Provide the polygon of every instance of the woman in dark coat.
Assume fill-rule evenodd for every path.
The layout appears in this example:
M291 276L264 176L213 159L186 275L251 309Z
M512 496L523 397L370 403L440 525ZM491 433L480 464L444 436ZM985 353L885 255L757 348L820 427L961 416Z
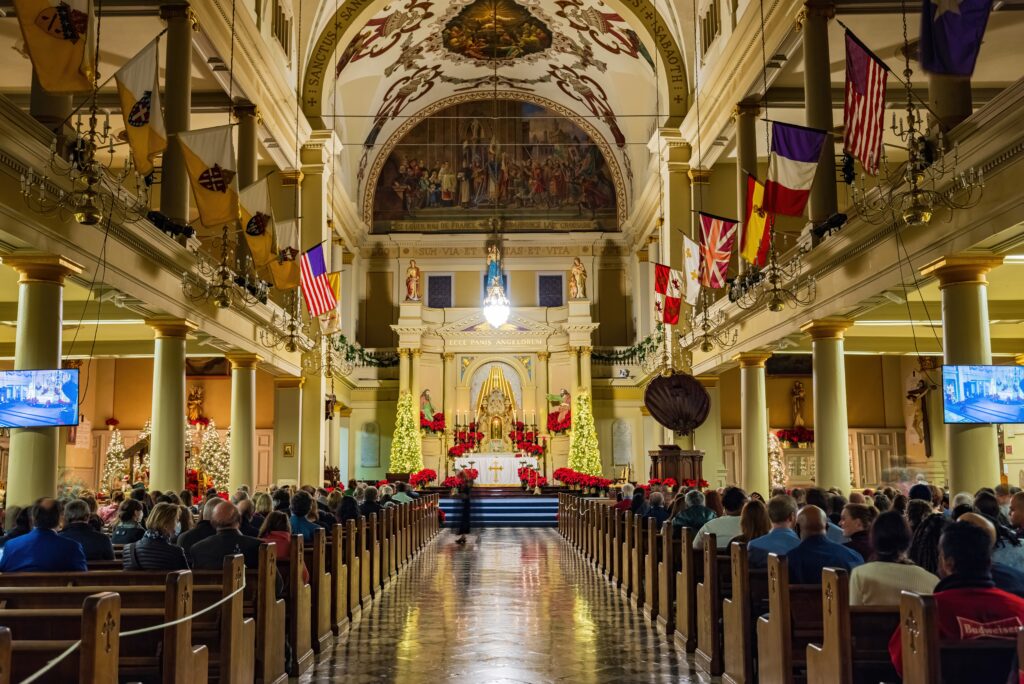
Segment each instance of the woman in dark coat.
M471 531L472 484L472 480L466 478L460 473L459 478L461 483L459 487L459 496L462 500L460 523L458 531L459 536L455 542L463 545L466 541L466 537Z
M181 570L189 568L184 550L170 541L178 523L180 508L174 504L163 502L157 504L150 513L144 535L136 542L125 546L123 558L125 570Z

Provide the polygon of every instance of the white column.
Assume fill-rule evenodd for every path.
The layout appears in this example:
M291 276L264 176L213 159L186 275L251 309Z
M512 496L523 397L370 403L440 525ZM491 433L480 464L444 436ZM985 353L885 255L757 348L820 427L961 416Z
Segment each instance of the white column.
M151 319L146 322L155 332L153 371L152 416L151 421L150 488L165 491L181 491L185 482L185 445L186 407L185 376L186 342L187 335L197 327L193 322L182 319ZM215 483L219 486L225 486L229 483Z
M272 481L278 484L293 484L299 482L299 456L301 445L301 422L302 400L304 379L297 377L275 377L274 450Z
M815 437L814 442L816 469L816 486L827 489L836 488L846 493L851 485L848 418L847 413L844 346L843 333L853 323L840 319L822 319L805 324L801 329L812 337L813 361L813 396Z
M770 494L769 466L768 461L768 433L766 399L765 362L771 356L770 352L747 352L739 354L735 359L740 363L741 387L741 444L743 467L743 479L741 485L749 494L756 491L766 497Z
M695 430L693 438L693 447L704 452L702 464L703 478L708 481L710 486L714 488L725 486L726 472L722 442L719 377L715 376L705 375L696 377L708 392L710 400L710 406L708 415L704 423Z
M232 353L225 356L231 365L231 426L230 477L230 492L234 492L242 485L248 485L252 492L255 485L255 381L256 367L262 360L259 355L248 353Z

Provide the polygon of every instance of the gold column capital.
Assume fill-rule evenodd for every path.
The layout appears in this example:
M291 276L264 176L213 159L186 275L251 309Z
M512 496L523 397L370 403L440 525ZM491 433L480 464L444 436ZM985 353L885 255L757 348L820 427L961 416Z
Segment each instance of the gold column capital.
M583 355L590 356L592 352L592 347L588 346L584 346L579 348L579 352Z
M700 375L695 377L704 387L708 389L717 387L719 382L719 377L712 375Z
M36 252L16 252L2 257L2 263L16 270L20 275L19 282L50 282L62 285L67 276L80 274L83 270L82 266L62 256Z
M420 348L415 348L411 350L411 352L412 356L417 358L421 357L422 353L422 349Z
M276 389L302 388L305 382L305 377L285 376L273 377L273 381Z
M262 115L257 105L254 103L247 101L239 101L232 106L232 114L239 119L246 116L255 118L258 124L262 122Z
M345 418L351 416L353 409L350 407L344 406L340 403L335 405L335 411L338 413L339 417Z
M192 30L198 32L200 29L200 24L197 16L188 2L172 2L170 3L161 3L159 10L159 17L165 21L176 18L187 18L191 25Z
M257 354L245 352L230 352L225 354L225 358L230 362L232 369L250 369L255 367L265 359Z
M651 415L649 410L646 405L641 405L640 410L641 415L647 417Z
M449 362L453 361L455 357L455 354L451 352L446 352L442 354L444 361Z
M406 357L410 356L409 355L410 350L407 348L398 348L397 353L400 358Z
M155 318L145 319L145 324L154 329L154 335L156 339L165 338L185 338L190 333L197 329L197 324L189 320L180 318L169 318Z
M923 267L920 272L922 276L934 276L938 278L941 289L953 284L978 284L983 285L987 283L986 274L1003 263L1003 257L989 254L964 254L953 256L943 257L932 262Z
M543 361L547 361L550 357L550 352L546 351L541 351L537 352L538 360Z
M710 184L711 170L704 168L691 168L688 172L689 177L691 182L695 184Z
M754 351L749 352L743 352L734 356L733 360L738 362L741 368L763 368L767 360L772 356L772 352Z
M800 330L804 333L810 336L813 340L834 339L843 339L845 331L854 324L849 319L833 318L824 318L810 321L801 326Z
M736 104L733 108L732 113L733 122L742 116L746 116L757 117L761 112L761 103L744 101Z
M296 169L289 170L280 171L281 182L283 187L295 187L300 186L304 176L303 171Z

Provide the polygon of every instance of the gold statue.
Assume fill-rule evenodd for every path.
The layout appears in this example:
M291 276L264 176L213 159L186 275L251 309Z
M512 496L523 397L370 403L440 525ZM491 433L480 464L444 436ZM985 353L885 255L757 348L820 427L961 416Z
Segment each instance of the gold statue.
M405 301L411 301L416 302L421 300L421 272L414 259L410 259L406 274L406 292Z
M587 297L586 288L587 272L579 257L575 257L570 271L569 284L569 293L570 299L584 299Z
M197 423L203 416L204 388L199 385L195 385L189 390L187 398L187 417L189 422L193 424Z

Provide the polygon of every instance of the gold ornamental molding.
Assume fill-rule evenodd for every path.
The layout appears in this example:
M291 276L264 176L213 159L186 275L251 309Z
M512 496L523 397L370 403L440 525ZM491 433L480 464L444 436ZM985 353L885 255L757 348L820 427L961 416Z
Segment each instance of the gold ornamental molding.
M738 362L741 368L764 368L766 361L772 356L772 352L763 352L755 351L753 352L743 352L733 357L734 361Z
M853 322L847 319L833 318L828 318L811 321L801 326L800 331L808 335L814 340L843 339L845 331L853 325Z
M167 338L186 338L188 334L196 330L198 326L196 323L187 319L175 318L151 318L145 320L145 324L154 330L154 336L156 339Z
M224 355L229 362L232 369L253 369L265 359L257 354L245 352L231 352Z
M282 376L280 377L275 377L273 381L276 389L285 389L302 388L305 382L305 377Z
M23 283L36 282L48 282L63 285L67 276L81 274L83 269L80 265L64 257L50 254L33 252L17 252L2 257L2 263L14 269L20 274L19 282Z
M992 255L960 255L956 256L944 257L932 262L921 269L921 275L927 277L933 275L938 278L941 290L950 285L963 284L987 284L986 274L1003 263L1003 257Z
M707 389L709 389L718 387L719 377L714 375L700 375L695 378Z

